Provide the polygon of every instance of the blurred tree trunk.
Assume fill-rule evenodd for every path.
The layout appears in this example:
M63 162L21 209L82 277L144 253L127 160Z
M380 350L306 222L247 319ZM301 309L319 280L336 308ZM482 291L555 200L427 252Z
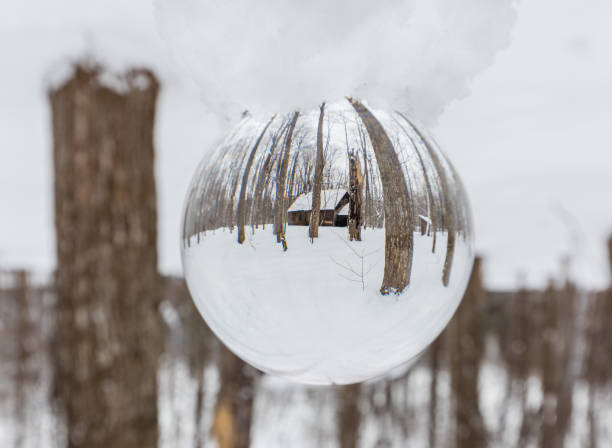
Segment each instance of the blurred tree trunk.
M361 387L359 383L340 387L337 391L338 408L337 412L339 448L357 448L359 444L359 437L361 418L361 413L359 404L361 393Z
M55 369L54 390L58 406L67 423L68 447L155 447L158 440L157 404L157 364L163 332L157 309L160 298L160 283L157 270L157 221L153 136L156 102L159 85L153 74L145 70L134 70L117 80L117 89L107 87L108 76L96 68L78 66L67 83L49 92L53 120L55 187L55 218L57 237L57 294L55 340Z
M442 350L443 337L438 337L430 346L428 351L429 359L430 386L429 391L429 410L428 414L429 419L428 430L428 446L433 447L437 446L437 436L438 402L438 380L440 368L440 358Z
M588 385L588 394L589 400L587 410L587 421L589 429L588 448L595 448L599 446L599 431L601 414L598 410L599 400L605 401L606 394L601 392L609 385L612 360L612 327L610 323L612 319L612 286L608 286L607 290L597 293L591 298L586 336L586 350L584 372ZM612 274L612 236L607 243L609 266Z
M562 370L560 338L558 331L558 295L551 283L544 294L542 306L543 314L543 324L541 328L542 344L540 357L541 367L542 395L543 394L541 407L539 412L541 425L539 435L539 446L543 448L559 448L563 446L563 437L556 433L557 405L559 387L562 379Z
M533 438L537 433L538 425L537 410L530 408L527 398L528 392L528 379L535 360L539 357L539 338L534 337L539 326L537 308L542 292L529 291L521 287L508 301L506 305L508 335L504 352L508 359L508 370L514 384L509 384L510 388L508 392L512 393L513 389L517 389L522 418L516 447L521 448L530 444ZM504 428L506 425L507 414L504 418ZM509 395L505 402L509 403L510 397Z
M478 376L484 348L483 334L481 326L485 294L482 284L481 275L481 261L478 257L474 263L470 280L463 299L447 330L451 372L451 385L453 394L455 411L455 443L457 448L473 448L484 447L488 444L486 430L479 406L479 399Z
M211 431L217 442L219 448L248 448L250 444L250 433L253 410L255 370L246 364L224 346L220 346L219 370L221 385L217 396L214 417Z
M28 365L34 349L33 344L35 336L33 333L32 322L30 317L29 282L27 271L16 271L14 274L16 293L17 317L15 337L16 349L16 359L14 375L15 407L16 433L14 447L19 448L25 445L27 433L27 403L28 399L27 394L33 374Z
M185 280L181 278L164 276L162 279L164 304L172 306L178 313L179 321L166 327L168 332L166 336L168 343L166 354L175 353L185 355L191 379L196 382L196 388L195 405L193 410L194 424L193 443L194 448L199 448L205 446L209 428L203 424L207 394L205 382L205 369L214 362L212 354L218 347L217 340L203 319L189 293ZM181 398L171 391L172 401L176 401L176 413L173 417L177 427L176 432L180 436L182 424L185 424L185 419L181 417L182 402ZM174 379L177 370L174 366L171 370L172 380L170 384L174 387L178 383ZM175 437L177 441L182 439ZM180 361L176 358L174 362Z

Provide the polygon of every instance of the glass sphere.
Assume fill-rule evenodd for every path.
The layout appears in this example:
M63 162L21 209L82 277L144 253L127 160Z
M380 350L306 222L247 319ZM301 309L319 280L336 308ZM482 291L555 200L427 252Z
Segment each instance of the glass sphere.
M182 259L187 284L200 313L222 342L239 357L261 370L309 384L346 384L367 380L413 360L442 332L462 299L473 264L473 236L470 206L457 172L432 139L404 114L373 110L357 99L348 99L305 113L299 111L260 122L246 114L215 152L204 157L187 192L182 231Z

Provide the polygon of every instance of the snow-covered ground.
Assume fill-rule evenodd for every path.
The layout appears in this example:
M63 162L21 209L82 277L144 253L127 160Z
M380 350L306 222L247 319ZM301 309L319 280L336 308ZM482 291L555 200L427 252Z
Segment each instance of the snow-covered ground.
M237 234L222 229L201 235L200 242L184 249L183 258L187 282L199 310L220 339L241 357L262 370L312 384L342 384L361 381L377 376L418 356L443 329L455 311L466 287L473 260L471 242L458 237L452 266L450 284L446 288L441 281L446 249L446 234L439 232L436 252L432 253L432 237L414 233L414 253L410 283L401 295L381 295L379 291L383 277L385 244L383 228L362 230L362 242L348 241L346 228L320 227L318 237L312 244L307 235L308 227L287 226L288 251L284 252L272 233L272 226L266 226L265 230L256 230L242 246L236 242Z

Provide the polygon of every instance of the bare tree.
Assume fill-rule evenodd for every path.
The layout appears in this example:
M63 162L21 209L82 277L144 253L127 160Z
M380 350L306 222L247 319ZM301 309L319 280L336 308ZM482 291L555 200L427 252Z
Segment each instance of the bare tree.
M441 223L442 227L447 231L447 250L443 269L442 280L445 286L449 285L451 271L455 248L456 230L455 208L453 202L454 194L449 177L453 174L448 172L443 165L442 159L430 142L408 118L402 114L399 114L411 127L417 134L423 142L435 167L440 180L443 200L443 207Z
M349 155L349 212L348 223L349 237L350 241L361 241L362 211L362 205L363 201L362 196L363 176L361 170L361 166L358 155L351 152Z
M397 155L390 140L383 127L373 114L362 104L358 100L348 99L354 108L368 131L379 169L383 188L385 223L385 264L383 281L380 290L382 294L401 293L409 283L412 265L413 251L413 227L414 223L411 200Z
M320 107L320 111L317 132L317 141L316 139L317 151L315 169L315 175L313 183L312 206L309 227L309 237L312 239L318 237L318 232L320 221L321 193L324 167L325 163L323 149L323 124L325 109L325 103L323 102Z
M287 175L292 142L293 133L299 116L299 111L296 111L294 114L289 126L288 132L285 138L285 143L282 156L279 160L276 182L276 194L274 206L274 233L277 237L277 241L283 245L283 249L287 250L285 234L285 223L284 223L287 205L286 196Z
M238 231L238 241L241 245L245 239L245 232L244 228L246 223L246 194L248 178L256 153L263 138L268 128L276 116L274 115L267 123L260 134L255 143L248 158L242 179L241 187L238 205L237 219Z
M277 157L276 148L287 129L287 125L283 125L272 137L271 144L262 166L261 170L259 170L255 190L253 201L253 205L252 218L257 224L261 223L264 227L267 219L265 203L267 186L270 181L270 174L275 161L275 157Z

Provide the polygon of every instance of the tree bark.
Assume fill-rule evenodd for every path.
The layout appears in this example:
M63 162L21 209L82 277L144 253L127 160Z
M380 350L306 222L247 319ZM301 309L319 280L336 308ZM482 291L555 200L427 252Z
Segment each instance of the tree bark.
M408 285L410 281L413 253L413 221L411 200L398 157L388 136L383 127L373 114L356 99L348 99L364 124L369 135L376 158L380 173L383 191L385 224L385 263L383 280L380 290L383 295L391 293L400 294Z
M313 189L311 213L309 228L309 236L311 239L318 238L318 233L320 221L321 194L324 165L323 140L323 125L325 109L325 103L321 103L320 110L317 133L317 150L315 166L315 174L313 184Z
M440 368L440 359L442 344L442 337L438 337L430 346L428 351L429 357L430 384L429 393L429 409L428 415L429 419L428 432L428 446L433 447L437 446L437 431L438 427L437 423L438 419L438 380Z
M112 447L156 446L158 441L157 402L157 365L163 332L157 309L160 298L160 284L157 269L157 223L153 135L156 101L160 85L153 74L145 70L133 70L119 80L124 87L120 93L105 86L100 80L101 70L79 66L72 77L62 86L50 92L54 145L55 193L55 220L57 236L57 292L55 340L55 390L57 402L67 426L68 446L93 448Z
M354 384L340 387L337 392L338 404L337 416L338 438L340 448L357 448L359 445L359 437L361 421L361 413L359 404L361 393L361 384Z
M349 214L348 221L349 237L350 241L361 241L362 211L362 193L363 177L361 172L361 168L357 154L353 154L349 156Z
M448 352L450 356L451 383L454 401L455 413L455 447L460 448L475 448L487 446L487 437L486 428L479 407L479 398L478 377L484 346L481 324L485 294L482 284L480 269L481 261L477 258L474 264L472 274L463 300L458 310L447 329L447 335L449 339Z
M221 345L219 366L221 386L217 396L214 417L211 431L217 442L219 448L248 448L250 444L250 433L253 409L254 383L256 371L241 360L225 347Z
M17 308L15 337L14 341L16 345L16 354L14 376L14 390L15 394L14 405L14 413L16 422L15 429L15 437L14 448L20 448L25 446L28 432L27 417L28 388L31 387L30 380L33 375L29 368L30 360L33 354L33 344L35 337L32 326L30 304L30 288L28 275L26 271L19 270L14 273L16 293L16 302Z

